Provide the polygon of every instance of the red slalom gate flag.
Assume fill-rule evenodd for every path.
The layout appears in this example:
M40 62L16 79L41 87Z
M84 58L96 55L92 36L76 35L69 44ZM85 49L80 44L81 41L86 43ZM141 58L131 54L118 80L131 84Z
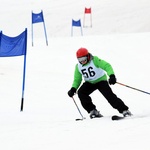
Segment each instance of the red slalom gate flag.
M85 12L84 10L85 14L90 14L91 12L91 8L85 8Z
M84 12L83 23L83 27L92 27L92 11L90 6L90 8L86 8L85 6Z

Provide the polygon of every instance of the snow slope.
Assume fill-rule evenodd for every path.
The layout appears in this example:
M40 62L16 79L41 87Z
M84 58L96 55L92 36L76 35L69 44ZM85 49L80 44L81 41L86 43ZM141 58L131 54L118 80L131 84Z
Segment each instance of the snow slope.
M131 111L134 115L133 119L128 119L120 121L111 121L110 116L119 113L110 106L101 94L97 91L92 94L93 101L101 112L106 117L99 119L90 119L86 111L82 108L76 94L74 97L85 119L84 121L75 121L75 119L81 117L72 99L68 97L67 92L71 87L74 71L74 67L77 62L75 55L76 50L81 47L86 47L93 55L97 55L101 58L111 63L115 71L117 81L145 91L150 92L150 83L149 79L150 73L149 69L150 45L150 24L149 20L150 16L150 2L147 0L112 0L97 0L93 1L89 0L84 1L72 0L45 0L44 2L41 0L36 1L30 0L14 0L16 1L4 0L0 6L0 28L5 35L15 36L22 32L27 26L28 30L28 39L25 94L24 111L20 112L22 84L23 57L3 58L0 59L0 93L1 97L0 102L0 149L7 150L13 149L18 150L50 150L48 149L58 150L62 149L69 150L79 150L84 149L89 150L93 149L98 150L142 150L140 149L149 150L150 120L150 96L146 94L117 84L112 86L113 91L129 106ZM75 36L71 37L71 19L83 18L83 12L85 7L92 7L93 28L83 28L83 32L84 36L80 36L80 30L75 30ZM42 8L44 14L49 44L50 45L46 46L42 24L35 24L34 48L31 45L31 11L39 12Z

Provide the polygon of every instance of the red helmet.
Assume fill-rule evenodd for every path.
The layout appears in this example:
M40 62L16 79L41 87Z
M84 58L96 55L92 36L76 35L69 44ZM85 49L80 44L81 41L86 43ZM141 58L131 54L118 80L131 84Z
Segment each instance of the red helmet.
M85 48L82 48L78 49L78 51L76 53L77 58L83 57L88 55L89 53L87 49Z

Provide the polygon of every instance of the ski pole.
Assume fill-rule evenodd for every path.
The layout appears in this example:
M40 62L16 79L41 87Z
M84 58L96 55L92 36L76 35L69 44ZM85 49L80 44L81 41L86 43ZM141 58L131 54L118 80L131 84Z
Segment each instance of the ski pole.
M146 94L149 94L150 96L150 93L136 88L130 86L117 82L116 83L129 88L142 92Z
M78 110L78 111L80 114L82 118L83 119L76 119L76 121L85 119L82 114L78 106L75 101L74 97L72 97L73 100Z

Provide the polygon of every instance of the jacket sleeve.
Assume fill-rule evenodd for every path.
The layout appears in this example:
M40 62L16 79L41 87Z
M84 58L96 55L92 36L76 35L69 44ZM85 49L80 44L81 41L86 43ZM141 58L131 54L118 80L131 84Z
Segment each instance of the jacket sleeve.
M100 68L104 70L107 74L109 76L115 73L114 72L114 71L111 65L109 64L111 63L106 62L106 61L101 59L96 56L93 57L94 63L95 65Z
M78 64L76 64L74 74L74 78L72 86L73 87L76 89L78 89L78 88L80 85L82 81L82 75L79 71L78 68Z

